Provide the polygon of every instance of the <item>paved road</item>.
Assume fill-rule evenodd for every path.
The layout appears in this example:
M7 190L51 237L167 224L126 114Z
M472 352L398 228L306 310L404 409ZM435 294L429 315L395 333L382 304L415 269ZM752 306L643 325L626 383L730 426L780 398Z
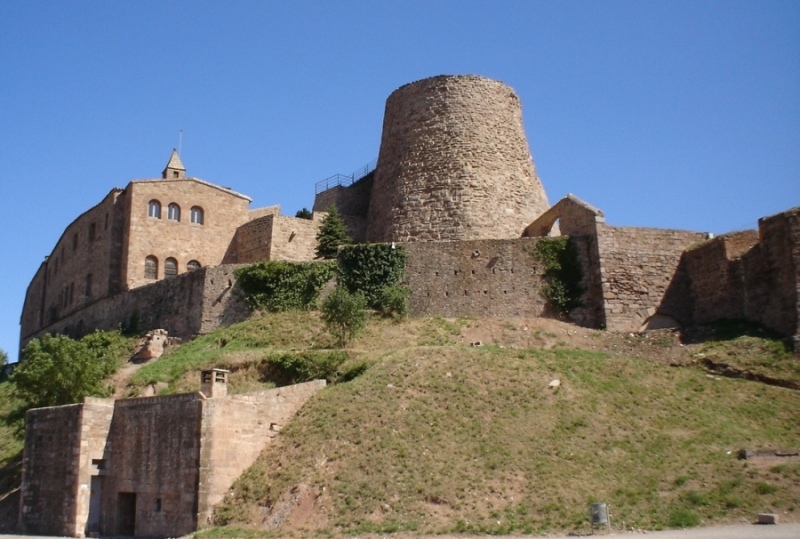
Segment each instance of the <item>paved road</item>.
M718 526L680 530L672 530L653 532L614 532L610 534L604 534L601 530L594 536L586 535L582 537L594 537L598 539L605 537L623 538L688 539L800 539L800 523L788 523L775 525L758 525L746 524L727 526ZM380 539L474 539L480 536L457 536L453 535L431 536L416 536L405 534L380 536ZM17 535L0 535L0 539L64 539L53 537ZM505 537L493 536L492 539L523 539L530 536L515 536ZM563 536L543 536L548 538L565 537Z

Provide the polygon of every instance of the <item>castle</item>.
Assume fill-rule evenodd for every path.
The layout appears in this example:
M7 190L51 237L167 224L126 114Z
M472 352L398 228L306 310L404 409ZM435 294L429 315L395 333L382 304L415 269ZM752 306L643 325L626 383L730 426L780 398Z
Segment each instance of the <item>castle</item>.
M247 318L249 311L237 291L234 268L261 260L312 261L318 228L327 209L336 205L356 241L399 243L408 252L403 282L410 288L411 314L438 316L547 316L552 309L542 292L547 269L536 248L548 235L568 235L581 271L581 303L568 316L580 325L624 331L691 325L727 318L757 322L790 339L800 351L800 206L759 220L759 231L736 232L713 238L702 232L609 226L600 210L570 194L551 206L536 174L523 129L519 98L506 84L476 76L439 76L404 85L388 98L377 168L362 177L331 180L316 195L312 220L282 216L278 206L249 210L249 197L190 176L174 150L160 179L134 180L123 189L116 189L69 225L28 286L21 319L21 344L49 332L78 336L97 328L167 329L172 336L189 337ZM296 386L259 394L225 398L222 373L211 372L202 393L115 401L92 398L81 404L32 410L28 413L19 521L26 531L53 534L181 535L207 521L212 507L275 432L321 385ZM223 386L213 385L220 374Z
M540 236L564 234L575 243L583 272L581 307L570 313L570 319L585 326L630 331L660 325L682 326L726 318L749 319L797 341L800 300L799 207L759 221L759 231L739 232L711 239L705 233L607 225L602 212L570 194L551 207L536 172L522 124L521 105L514 91L503 83L478 76L436 76L399 87L387 100L379 156L375 169L362 177L328 182L316 193L311 220L282 216L279 205L249 210L250 197L190 176L174 150L159 179L133 180L123 189L115 189L69 225L28 286L21 318L21 345L46 333L63 333L77 337L97 328L167 329L173 335L188 337L246 318L248 310L235 292L234 266L263 260L312 261L316 234L327 209L335 205L344 218L355 241L403 243L409 255L404 279L412 291L410 303L412 314L450 316L542 316L549 311L541 292L544 269L531 247Z

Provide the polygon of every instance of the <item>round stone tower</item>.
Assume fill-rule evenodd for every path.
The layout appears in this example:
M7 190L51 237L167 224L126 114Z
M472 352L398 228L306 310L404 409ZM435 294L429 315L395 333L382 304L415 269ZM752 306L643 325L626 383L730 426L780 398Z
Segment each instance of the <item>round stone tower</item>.
M381 144L367 219L367 242L492 239L520 237L525 227L550 207L545 192L536 174L523 127L520 100L512 89L501 82L473 75L432 77L402 86L390 95L386 104Z

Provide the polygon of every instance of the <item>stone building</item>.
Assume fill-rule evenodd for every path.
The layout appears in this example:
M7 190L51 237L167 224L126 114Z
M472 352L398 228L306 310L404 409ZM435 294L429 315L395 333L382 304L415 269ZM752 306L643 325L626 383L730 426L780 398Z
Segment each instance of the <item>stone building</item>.
M27 533L79 537L90 535L172 537L185 535L208 522L213 506L220 501L238 476L252 464L266 445L313 394L325 386L324 380L242 395L227 395L227 371L211 370L202 372L201 391L197 393L118 400L89 398L82 404L34 409L27 412L19 520L21 530Z
M602 212L570 194L551 207L534 166L523 127L520 100L509 86L475 75L433 77L402 86L387 98L379 156L375 169L363 175L323 182L315 197L312 220L282 216L278 206L249 210L249 197L185 174L185 168L174 151L160 179L131 181L125 189L113 189L102 201L70 224L29 285L21 319L21 344L49 332L79 336L92 329L135 325L139 329L166 328L174 335L189 337L247 317L247 310L235 293L234 265L264 260L312 261L316 234L325 212L335 204L356 241L403 243L409 254L406 276L413 314L447 316L544 316L550 312L541 294L544 271L532 248L541 236L568 235L575 244L583 273L581 306L569 314L573 322L625 332L660 325L685 325L727 317L746 318L800 340L800 258L797 208L759 221L759 230L709 241L703 232L608 226Z

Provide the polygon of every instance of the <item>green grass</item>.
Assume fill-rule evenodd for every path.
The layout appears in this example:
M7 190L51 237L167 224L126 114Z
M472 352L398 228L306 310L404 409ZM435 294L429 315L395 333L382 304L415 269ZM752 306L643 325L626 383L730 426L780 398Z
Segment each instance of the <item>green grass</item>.
M795 516L800 507L800 462L761 465L735 459L738 448L797 447L799 392L744 380L709 378L703 368L677 368L641 358L566 348L558 335L536 328L526 342L551 349L502 347L506 339L520 343L521 325L499 324L483 347L465 346L465 333L481 327L479 320L433 318L398 321L375 318L349 346L343 360L316 313L294 312L260 316L170 349L162 358L143 367L133 377L132 393L151 382L168 382L170 391L197 390L197 370L214 366L229 369L232 394L268 388L276 366L301 373L322 367L336 382L310 400L238 482L216 512L216 526L199 532L204 537L284 537L288 535L337 536L343 534L434 533L527 534L589 532L588 506L597 501L608 503L614 528L660 529L736 521L766 510ZM748 334L718 336L687 346L691 353L723 358L732 365L748 365L787 379L800 379L779 341ZM0 485L10 489L19 478L21 440L18 422L0 423ZM8 384L0 384L0 415L13 417L14 404ZM602 332L591 333L593 345L605 343ZM548 384L556 377L562 385L554 391Z
M617 524L649 529L690 526L752 516L755 511L794 511L791 492L797 493L797 478L753 467L734 458L738 447L791 446L797 442L799 393L737 380L710 380L700 370L666 368L644 360L574 350L516 351L487 347L412 348L384 352L367 372L351 383L331 387L311 401L250 470L236 483L232 494L217 512L219 523L246 525L271 508L280 507L299 483L318 494L317 503L327 531L348 534L399 531L419 532L532 533L586 531L588 504L598 500L608 502ZM563 382L555 393L547 387L553 377ZM219 529L209 535L227 535Z

